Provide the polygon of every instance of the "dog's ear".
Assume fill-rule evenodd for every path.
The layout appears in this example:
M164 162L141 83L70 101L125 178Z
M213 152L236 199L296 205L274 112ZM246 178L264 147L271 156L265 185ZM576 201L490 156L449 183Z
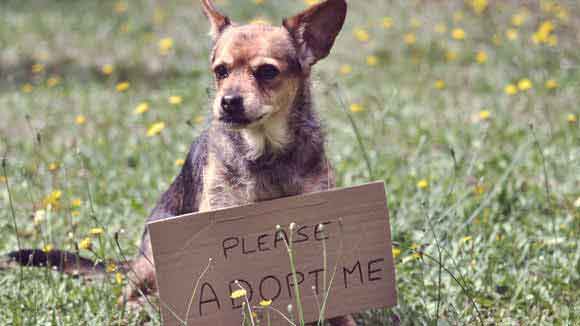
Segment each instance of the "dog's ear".
M203 11L206 16L209 20L210 24L210 36L215 40L227 26L229 26L231 23L230 19L226 16L220 13L215 7L212 0L201 0L202 8L203 6Z
M347 4L345 0L327 0L319 4L315 5L293 17L284 19L283 25L297 42L299 59L303 69L308 69L318 61L326 57L330 52L336 38L343 26L346 16L347 8Z

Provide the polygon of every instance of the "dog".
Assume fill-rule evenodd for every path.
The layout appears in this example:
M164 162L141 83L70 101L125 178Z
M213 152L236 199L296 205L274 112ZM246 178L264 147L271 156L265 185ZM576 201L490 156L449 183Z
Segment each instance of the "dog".
M284 19L281 27L264 24L237 24L218 11L211 0L201 0L203 11L210 24L211 49L210 66L214 77L215 95L211 108L212 119L208 128L193 142L180 172L153 210L148 221L200 211L206 211L329 189L334 186L334 174L325 153L324 137L318 117L312 106L310 77L313 65L328 56L346 18L347 4L345 0L325 0L290 18ZM145 229L138 257L130 263L127 269L133 282L124 290L123 301L136 302L144 295L155 293L155 272L149 234ZM352 326L356 324L350 315L329 320L332 325Z

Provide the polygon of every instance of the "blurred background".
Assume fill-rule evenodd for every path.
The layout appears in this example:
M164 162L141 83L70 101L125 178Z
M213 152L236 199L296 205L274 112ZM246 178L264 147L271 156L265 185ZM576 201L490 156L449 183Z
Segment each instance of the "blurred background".
M351 0L347 22L329 58L318 64L313 74L316 106L326 129L329 155L336 169L340 187L375 180L386 180L397 266L399 306L393 309L364 312L359 317L363 325L420 324L554 324L571 325L579 323L580 249L577 236L580 229L580 146L579 115L580 4L576 1L507 1L475 0L429 1ZM3 0L0 4L0 154L4 160L0 174L0 253L23 247L76 250L85 256L106 261L120 259L113 237L117 233L127 256L135 254L146 215L180 169L191 141L206 127L212 90L208 59L209 52L208 25L196 0L49 1ZM14 325L137 324L149 319L153 325L161 322L154 308L128 315L114 304L127 277L111 265L105 278L91 283L45 270L0 271L0 323ZM312 0L215 0L218 7L236 22L280 24L281 20L317 2Z

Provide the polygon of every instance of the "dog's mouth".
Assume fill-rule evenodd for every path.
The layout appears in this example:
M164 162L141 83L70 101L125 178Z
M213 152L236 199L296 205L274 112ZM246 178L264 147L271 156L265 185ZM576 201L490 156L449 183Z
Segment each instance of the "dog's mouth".
M250 119L244 115L224 115L220 116L218 120L224 125L229 128L234 129L242 129L258 122L262 120L266 115L266 113L254 119Z

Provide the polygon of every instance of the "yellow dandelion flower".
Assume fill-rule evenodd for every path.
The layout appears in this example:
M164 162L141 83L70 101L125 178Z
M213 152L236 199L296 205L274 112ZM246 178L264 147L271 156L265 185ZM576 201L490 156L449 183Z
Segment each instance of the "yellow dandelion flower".
M99 236L103 234L104 233L104 229L100 227L95 227L97 228L91 228L89 231L90 234L94 236Z
M22 92L27 93L31 93L33 91L33 87L32 84L28 83L24 83L26 84L22 85L21 90Z
M447 31L447 26L443 23L437 23L434 28L435 32L439 34L445 34Z
M48 195L43 199L43 205L44 207L48 207L49 205L53 208L57 209L60 205L60 200L62 195L62 191L58 190L54 190Z
M555 80L554 79L550 79L545 82L545 88L550 89L555 89L559 87L559 83Z
M56 86L60 83L61 79L59 76L54 75L49 78L48 78L46 82L47 86L47 87L51 88Z
M393 247L392 249L392 253L393 259L395 259L399 257L401 253L401 249L397 247Z
M568 123L573 124L577 123L578 119L577 115L575 114L568 114L567 119Z
M382 21L382 24L383 28L388 29L390 29L393 25L393 21L391 17L384 17Z
M181 96L170 96L168 99L168 103L172 104L173 105L177 105L181 104L183 100Z
M54 248L53 244L47 244L43 246L42 251L45 253L49 253L54 250Z
M491 112L488 110L483 110L479 112L479 119L482 120L489 120L491 117Z
M354 34L357 40L358 40L361 42L367 42L370 40L370 36L367 30L363 28L359 27L358 27L354 29Z
M204 122L204 117L200 115L199 115L195 117L194 121L196 124L200 124Z
M532 82L529 79L525 78L520 80L519 80L517 85L519 90L522 91L526 91L532 88L533 86Z
M550 21L549 20L541 23L537 30L533 35L532 37L532 41L536 44L549 42L549 39L552 34L551 34L554 30L554 24Z
M425 179L420 179L422 180L418 181L417 186L419 189L427 189L429 186L429 182Z
M437 89L441 90L446 88L446 84L444 80L439 79L435 81L434 86Z
M474 188L474 190L475 194L480 195L484 194L485 192L485 186L483 184L479 184L479 182Z
M159 52L164 55L169 53L169 52L173 47L174 46L174 42L172 38L170 37L167 37L160 39L158 43Z
M516 85L512 84L509 84L504 87L504 92L508 95L515 95L518 91L518 87Z
M52 172L56 171L57 169L58 171L59 165L59 164L55 162L53 162L48 165L48 170Z
M261 300L259 303L260 306L263 307L267 307L271 305L272 304L272 300Z
M74 217L77 217L81 215L81 212L77 210L73 210L75 211L71 211L71 215Z
M74 207L80 207L82 203L81 199L77 198L75 198L71 200L71 206Z
M80 241L78 245L79 248L84 250L88 250L92 249L92 242L91 238L87 237L86 237Z
M105 75L111 75L113 73L114 69L113 65L109 64L106 64L101 67L101 72Z
M358 113L364 111L364 109L362 105L358 103L354 103L350 105L350 111L354 113Z
M415 44L417 39L415 34L413 33L407 33L403 35L403 40L405 44L410 45Z
M106 268L106 272L109 273L115 272L117 269L117 265L115 263L111 262L112 263L107 264Z
M80 114L75 117L75 124L80 125L82 125L86 123L86 117L84 115Z
M148 137L152 137L157 135L161 133L161 132L165 127L165 123L163 122L157 122L155 123L154 123L148 128L147 133L146 133Z
M130 83L126 81L122 82L121 82L116 85L116 90L119 92L123 92L127 91L130 87Z
M175 165L178 166L183 166L185 162L186 161L182 159L178 159L175 161Z
M456 40L464 40L466 36L466 34L464 30L460 28L454 28L452 31L452 38Z
M488 5L488 0L470 0L469 3L474 12L479 15L480 14L481 14L487 9Z
M0 183L5 183L7 180L5 176L0 176Z
M375 66L379 63L379 59L378 57L374 55L369 55L371 56L367 56L366 61L367 65L371 66Z
M115 275L115 279L116 283L120 285L123 284L123 280L124 278L123 274L119 273L121 272L116 272Z
M247 293L245 289L240 289L233 291L230 296L230 298L235 299L237 299L243 297L247 295Z
M343 66L342 64L339 70L339 71L341 75L347 75L351 73L352 71L352 66L347 64L344 64Z
M310 6L317 4L321 1L319 0L304 0L305 3Z
M449 51L446 51L445 57L447 61L452 61L456 60L458 56L457 52L452 50L447 50Z
M121 14L127 11L128 7L127 3L120 1L114 5L114 10L117 14Z
M33 64L31 68L31 71L36 74L43 72L45 68L43 64L37 63L38 64Z
M461 243L465 243L472 240L472 236L466 236L461 238Z
M488 61L488 56L486 52L482 51L478 51L476 54L476 58L475 58L477 63L482 64Z
M136 106L133 112L134 115L139 115L144 113L148 111L149 109L149 105L147 102L143 102Z
M513 40L511 41L518 39L518 36L519 34L517 29L509 28L511 29L506 30L506 31L505 35L508 40Z
M556 35L550 35L548 38L547 44L550 46L554 47L558 45L558 36Z

